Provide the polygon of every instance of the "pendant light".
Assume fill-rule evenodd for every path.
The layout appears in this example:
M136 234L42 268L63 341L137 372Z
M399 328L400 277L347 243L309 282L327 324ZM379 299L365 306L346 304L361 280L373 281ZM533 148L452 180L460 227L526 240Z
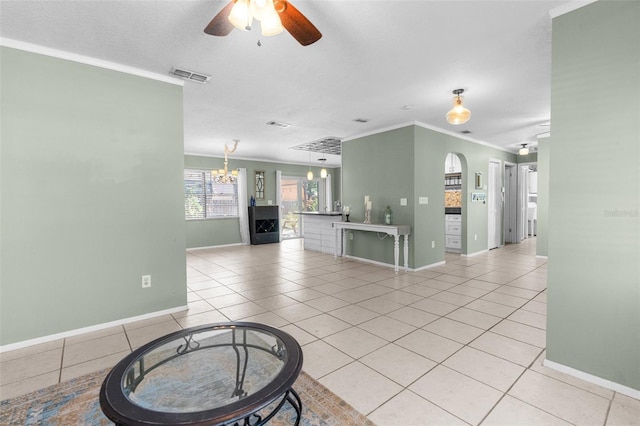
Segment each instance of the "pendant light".
M522 144L522 146L519 150L519 155L524 156L524 155L528 155L530 151L529 150L527 146L527 144Z
M452 92L455 95L453 99L453 108L446 114L446 118L449 123L455 125L464 124L470 119L471 115L471 111L464 107L463 102L463 97L459 96L464 92L464 89L457 89Z
M310 151L309 152L309 169L307 173L307 180L311 181L312 179L313 181L314 176L312 171L311 168Z
M326 158L320 158L318 161L320 162L322 166L320 174L321 179L322 178L326 178L328 174L327 170L324 166L324 162L326 161Z

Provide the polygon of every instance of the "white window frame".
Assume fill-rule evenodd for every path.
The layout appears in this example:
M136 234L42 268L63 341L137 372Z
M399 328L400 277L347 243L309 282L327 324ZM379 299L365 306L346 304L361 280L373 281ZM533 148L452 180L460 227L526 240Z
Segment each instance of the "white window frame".
M238 217L238 196L237 179L232 183L216 183L210 171L198 169L184 169L185 217L187 221ZM198 174L200 182L198 187L197 180ZM189 187L193 190L188 193ZM193 211L201 210L194 214Z

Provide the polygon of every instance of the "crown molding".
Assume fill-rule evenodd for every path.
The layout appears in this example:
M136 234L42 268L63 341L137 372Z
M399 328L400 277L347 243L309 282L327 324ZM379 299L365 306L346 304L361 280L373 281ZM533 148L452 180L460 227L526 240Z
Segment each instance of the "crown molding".
M342 140L343 143L352 140L385 132L411 126L416 126L461 139L466 141L485 146L505 152L510 153L514 153L507 149L507 148L492 144L454 132L434 126L418 121L412 121L377 129L367 132L348 137Z
M555 18L573 11L593 3L598 0L574 0L554 8L549 11L550 18Z
M0 46L21 50L29 52L71 61L120 72L176 85L183 86L185 81L168 76L117 63L56 49L12 39L6 38L0 38Z

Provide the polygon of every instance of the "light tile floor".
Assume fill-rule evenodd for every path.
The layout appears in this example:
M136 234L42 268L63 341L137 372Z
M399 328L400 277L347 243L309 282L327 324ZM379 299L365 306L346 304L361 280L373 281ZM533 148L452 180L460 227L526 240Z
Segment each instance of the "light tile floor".
M289 332L303 345L304 370L379 425L478 425L640 425L640 401L543 367L546 319L546 262L535 257L535 238L518 245L511 245L469 258L447 253L445 265L418 272L394 273L391 269L302 250L302 240L291 240L278 244L193 250L186 254L189 310L5 353L0 355L0 399L5 399L111 366L134 349L155 338L186 327L215 322L243 320L266 323Z

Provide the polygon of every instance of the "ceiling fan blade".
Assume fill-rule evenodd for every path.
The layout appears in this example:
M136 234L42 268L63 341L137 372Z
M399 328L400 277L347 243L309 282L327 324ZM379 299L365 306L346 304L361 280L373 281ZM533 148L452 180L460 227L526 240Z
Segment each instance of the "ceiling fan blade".
M226 36L233 30L234 26L229 22L228 17L234 4L234 0L232 0L229 4L224 7L211 21L204 30L204 32L210 35L219 36Z
M274 3L275 8L278 13L283 26L301 45L306 46L318 41L322 36L318 29L296 8L289 2L285 0L275 0Z

